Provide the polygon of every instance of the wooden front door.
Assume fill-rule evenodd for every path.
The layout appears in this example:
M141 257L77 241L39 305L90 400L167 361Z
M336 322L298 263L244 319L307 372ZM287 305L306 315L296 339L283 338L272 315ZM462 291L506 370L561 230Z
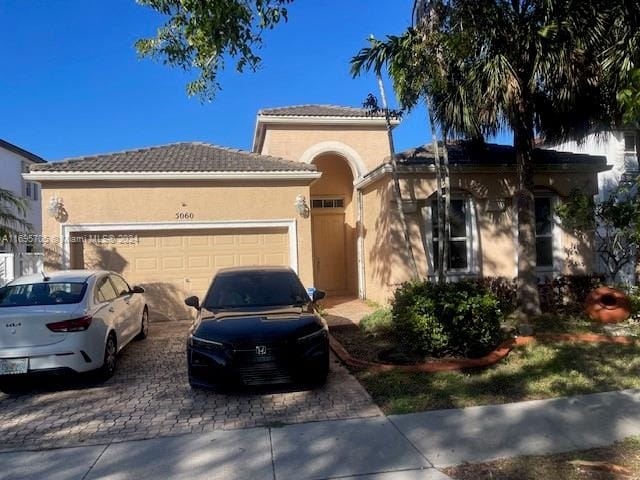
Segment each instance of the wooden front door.
M347 289L345 246L345 213L312 213L312 225L313 247L315 287L333 293L344 293Z

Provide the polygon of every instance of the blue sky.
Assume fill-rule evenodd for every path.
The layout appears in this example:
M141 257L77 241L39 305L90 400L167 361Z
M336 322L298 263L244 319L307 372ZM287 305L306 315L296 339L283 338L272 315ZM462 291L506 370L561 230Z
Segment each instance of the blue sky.
M48 1L0 0L0 137L51 160L68 157L183 141L203 141L237 148L250 149L256 113L260 108L309 103L324 103L359 106L369 92L377 93L375 79L371 74L354 80L349 73L349 59L364 45L370 33L381 39L386 34L400 34L410 22L412 0L296 0L290 7L289 22L268 33L262 50L263 66L257 73L237 74L230 63L221 77L223 89L212 103L201 103L199 99L186 97L185 88L190 75L147 59L138 60L133 45L136 39L153 34L162 19L151 10L130 0L52 0ZM423 108L408 115L396 130L396 148L403 149L431 141ZM509 142L508 136L502 136L497 141Z

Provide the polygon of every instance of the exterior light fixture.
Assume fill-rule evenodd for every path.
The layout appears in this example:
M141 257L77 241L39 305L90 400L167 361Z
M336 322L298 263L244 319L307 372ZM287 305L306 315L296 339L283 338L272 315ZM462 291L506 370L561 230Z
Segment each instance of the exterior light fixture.
M305 196L300 194L298 194L294 205L298 214L304 218L308 218L310 213L310 211L309 207L306 202Z
M64 204L63 199L54 195L50 199L47 209L49 216L50 216L56 219L60 219L64 213Z

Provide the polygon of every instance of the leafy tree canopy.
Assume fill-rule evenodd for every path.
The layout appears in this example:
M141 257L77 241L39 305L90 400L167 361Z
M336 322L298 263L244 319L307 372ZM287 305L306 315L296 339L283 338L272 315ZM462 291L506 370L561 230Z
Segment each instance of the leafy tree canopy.
M198 95L204 100L212 100L220 87L217 78L219 70L223 68L226 60L234 58L236 69L241 73L247 68L254 71L260 66L261 59L257 52L262 44L262 35L265 30L271 29L279 23L287 20L287 5L294 0L137 0L140 4L148 6L167 17L166 23L159 27L155 37L138 40L135 45L140 57L151 57L171 66L198 72L198 77L187 85L187 92L190 96Z

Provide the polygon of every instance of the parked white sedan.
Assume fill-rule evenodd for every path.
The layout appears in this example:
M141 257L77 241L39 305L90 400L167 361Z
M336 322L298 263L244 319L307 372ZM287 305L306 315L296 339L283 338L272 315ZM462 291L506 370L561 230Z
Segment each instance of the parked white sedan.
M66 371L83 372L98 370L103 379L109 378L115 371L118 352L134 338L146 338L149 325L148 310L141 287L131 287L120 275L107 271L73 270L21 277L0 288L0 389L10 389L17 379L28 373Z

